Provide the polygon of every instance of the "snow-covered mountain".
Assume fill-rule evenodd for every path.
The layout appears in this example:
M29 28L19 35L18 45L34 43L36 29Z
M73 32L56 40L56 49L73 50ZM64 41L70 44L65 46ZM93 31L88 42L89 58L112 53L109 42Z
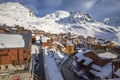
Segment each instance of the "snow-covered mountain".
M14 3L8 2L10 3L6 3L0 4L0 23L2 24L6 23L8 25L20 25L26 28L27 29L40 29L49 32L56 33L65 32L69 32L77 34L80 34L86 36L93 36L105 39L114 41L120 43L120 27L117 27L109 26L101 22L98 22L94 20L87 14L82 13L78 11L74 12L70 11L55 11L57 12L44 16L46 17L40 18L35 17L32 11L26 8L20 4L18 3Z
M87 14L82 13L78 11L74 12L62 11L57 11L57 12L50 14L46 16L41 19L42 25L40 25L44 28L41 29L54 32L74 32L72 33L80 34L86 36L93 36L105 39L119 42L119 38L118 40L120 32L118 31L120 31L120 27L115 27L107 25L101 22L98 22L94 20ZM47 27L44 27L45 25ZM49 28L51 29L46 29Z
M36 21L37 19L34 15L32 11L26 8L20 4L18 3L14 3L8 2L10 3L6 3L0 4L0 23L3 24L3 23L9 25L20 25L26 27L24 28L29 28L29 26L33 23L38 21Z

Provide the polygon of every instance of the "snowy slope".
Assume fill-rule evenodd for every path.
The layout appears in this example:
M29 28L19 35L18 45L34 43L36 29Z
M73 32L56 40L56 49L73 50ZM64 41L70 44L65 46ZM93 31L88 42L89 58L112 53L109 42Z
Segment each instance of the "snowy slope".
M8 2L10 3L6 3L0 4L0 22L1 24L6 23L8 25L16 25L14 24L20 25L28 29L40 29L49 32L56 33L65 32L69 32L79 34L81 34L85 36L93 36L105 39L114 41L120 43L120 35L119 37L120 31L120 27L116 27L105 25L105 24L101 22L101 23L94 20L87 14L82 13L78 11L74 12L64 11L57 11L54 13L47 15L46 16L42 18L38 18L34 16L33 12L31 12L31 11L20 4L18 3L14 3Z
M34 15L32 11L28 9L21 5L22 4L9 2L7 3L0 4L0 23L2 24L6 23L4 24L11 25L20 25L25 27L26 28L30 28L31 25L34 26L37 24L38 20Z
M98 22L94 20L87 14L82 13L78 11L74 12L62 11L58 11L52 14L50 14L46 16L41 19L42 24L40 25L44 28L41 29L51 32L70 32L83 35L86 36L93 36L105 39L114 41L119 42L120 42L119 33L120 35L120 27L115 27L107 25L103 24L105 23L99 22ZM45 26L47 27L44 27Z

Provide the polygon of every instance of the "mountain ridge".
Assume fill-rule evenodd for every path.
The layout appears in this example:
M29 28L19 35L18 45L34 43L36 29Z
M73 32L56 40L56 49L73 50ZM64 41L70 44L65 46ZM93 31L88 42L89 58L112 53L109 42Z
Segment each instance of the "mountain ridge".
M44 17L40 18L36 17L32 11L26 8L20 4L19 3L15 3L9 2L10 3L6 3L0 4L0 22L2 22L2 24L6 24L11 26L18 25L25 27L27 29L35 30L36 29L43 30L47 32L57 33L64 32L69 32L82 35L85 36L91 36L105 39L114 41L118 43L120 43L120 39L119 36L120 32L120 28L118 26L117 28L112 26L107 25L102 22L98 22L94 20L87 14L83 13L79 11L62 11L60 10L55 12L51 14L49 14Z

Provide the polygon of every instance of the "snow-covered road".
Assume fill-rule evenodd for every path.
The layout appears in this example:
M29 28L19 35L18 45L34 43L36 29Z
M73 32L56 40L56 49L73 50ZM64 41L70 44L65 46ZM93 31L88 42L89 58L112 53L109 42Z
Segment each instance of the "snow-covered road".
M70 70L70 67L73 61L73 59L74 58L70 57L62 64L61 69L63 75L65 80L85 80L83 78L79 78L79 77L74 74L76 73L72 73L74 72Z

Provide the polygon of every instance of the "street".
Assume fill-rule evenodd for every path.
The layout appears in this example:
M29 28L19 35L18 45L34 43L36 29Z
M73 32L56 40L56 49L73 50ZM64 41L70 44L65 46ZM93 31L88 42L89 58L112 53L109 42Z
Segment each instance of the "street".
M45 76L44 67L43 54L43 53L42 49L39 49L39 54L35 54L32 56L33 58L32 57L33 61L32 59L33 67L33 71L32 69L33 73L33 80L45 80Z
M74 60L70 57L62 64L61 69L62 73L65 80L85 80L81 78L79 78L79 77L74 74L76 73L74 73L69 69L73 61Z

